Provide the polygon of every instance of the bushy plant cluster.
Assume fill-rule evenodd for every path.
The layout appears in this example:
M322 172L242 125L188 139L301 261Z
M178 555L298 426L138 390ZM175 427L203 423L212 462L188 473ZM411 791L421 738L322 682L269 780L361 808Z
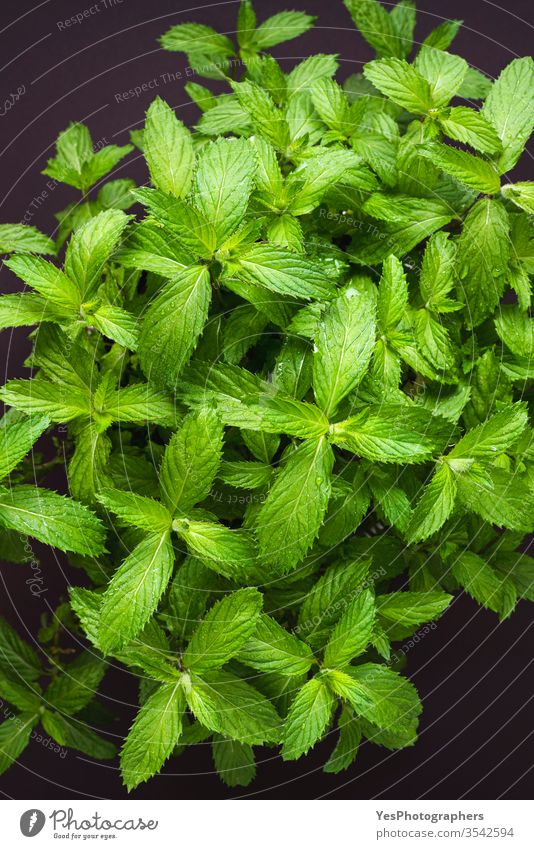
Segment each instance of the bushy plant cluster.
M0 628L0 695L14 710L0 726L0 768L5 769L22 753L38 723L56 741L99 759L115 757L115 747L95 731L110 713L97 699L107 664L121 662L139 679L139 711L119 754L123 781L132 790L190 745L211 741L215 767L228 786L246 785L255 777L255 746L279 747L283 760L297 760L326 735L333 743L324 770L333 774L352 765L362 738L393 750L415 742L422 703L391 648L443 614L458 589L505 619L521 597L533 600L533 560L520 550L525 535L534 529L534 449L530 395L534 377L530 279L534 271L534 182L508 182L534 125L534 62L515 58L494 83L449 49L461 22L446 21L414 44L415 4L402 0L388 11L375 0L346 0L347 10L378 57L339 85L336 55L311 55L286 74L267 50L310 29L314 20L300 11L284 12L258 24L250 0L240 6L235 42L200 23L174 25L161 39L164 49L184 52L197 74L228 83L223 95L193 81L185 88L202 112L192 132L159 97L131 139L147 160L147 185L106 177L134 146L106 146L95 152L88 128L75 122L61 133L44 173L80 191L59 215L56 241L22 224L0 226L4 264L28 289L0 298L0 327L32 326L31 378L10 380L0 392L9 409L2 420L0 443L0 537L4 556L16 563L28 558L28 536L66 552L81 579L38 633L39 649L28 646L4 621ZM68 423L68 436L47 461L32 446L59 423ZM68 498L41 485L49 467L67 456ZM63 649L69 631L87 639L87 648L70 661Z

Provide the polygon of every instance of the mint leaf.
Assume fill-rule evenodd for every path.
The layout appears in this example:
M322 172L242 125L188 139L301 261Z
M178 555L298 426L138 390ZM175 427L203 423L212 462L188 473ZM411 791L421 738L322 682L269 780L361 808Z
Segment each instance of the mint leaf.
M315 339L316 345L314 353L314 390L317 401L327 416L334 412L341 401L361 383L370 361L375 341L375 301L374 292L369 286L354 284L347 287L328 307L319 326L319 331Z
M115 489L104 489L97 494L98 501L108 510L118 516L121 521L138 528L163 533L170 528L172 521L172 516L164 506L153 499L130 492L125 492Z
M427 45L423 45L415 60L415 68L429 84L432 102L434 107L444 107L460 89L468 69L468 64L463 58L434 48Z
M32 253L55 254L56 250L53 240L39 231L36 227L22 224L0 224L0 253L9 253L13 252L22 253Z
M196 207L215 228L218 244L222 244L237 228L243 219L252 187L255 168L254 157L250 146L245 140L220 140L205 147L199 158L194 180L193 195Z
M0 479L5 478L19 463L30 450L36 441L48 426L49 420L41 415L32 417L21 417L18 421L10 422L4 417L0 422Z
M184 694L179 683L160 686L141 708L130 730L121 753L121 775L129 791L147 780L159 770L171 754L174 747L178 742L182 729L182 716L185 706Z
M232 739L251 745L260 745L266 742L277 742L279 735L280 719L270 702L253 687L233 674L219 670L204 673L201 679L197 675L191 679L191 689L186 694L189 707L202 724L208 728Z
M183 368L189 359L206 320L211 296L210 278L209 273L205 266L193 266L176 275L172 282L167 283L149 307L144 317L139 342L139 354L141 365L147 377L158 385L173 388Z
M241 589L217 602L206 615L194 634L183 657L184 666L200 675L205 671L223 666L229 659L237 655L255 629L263 601L260 593L253 589Z
M469 312L468 322L472 326L478 326L494 309L503 294L509 258L509 217L503 205L497 200L487 198L477 202L467 215L458 243L457 264L461 284L459 290Z
M255 776L256 768L253 750L248 744L226 738L220 735L215 735L212 745L213 758L217 772L222 781L229 787L248 786Z
M534 81L534 61L529 57L514 59L503 71L491 87L482 110L482 116L492 124L502 141L503 151L497 161L500 173L505 173L513 168L522 152L534 126L534 106L530 95Z
M75 282L81 300L87 300L94 295L101 279L105 264L117 247L129 218L120 210L112 209L100 213L77 230L72 237L67 248L65 259L65 273Z
M389 622L397 623L408 626L421 624L439 617L452 601L452 596L442 592L395 592L376 597L376 606L378 615Z
M168 530L158 533L152 533L136 546L115 573L104 595L100 613L99 642L103 651L107 653L121 647L132 638L136 636L149 619L169 581L174 561L174 557Z
M324 679L316 677L308 681L298 693L292 703L287 716L283 732L282 759L287 760L295 760L305 753L321 738L329 723L333 712L335 700Z
M106 670L104 661L90 652L84 652L64 668L59 676L52 681L46 692L45 696L48 706L67 714L75 714L82 710L93 698Z
M386 59L378 59L366 64L364 68L364 75L378 90L388 97L395 103L416 114L425 114L436 105L432 89L427 80L414 66L409 65L406 61L396 58L388 58Z
M104 527L98 518L81 504L49 490L26 485L18 485L10 490L0 487L0 524L65 551L71 551L81 554L96 555L104 550Z
M346 448L356 454L371 460L382 462L418 463L428 459L435 453L442 450L449 439L454 438L451 426L419 408L391 405L383 405L379 407L369 406L350 419L331 426L331 440L336 444Z
M281 675L296 676L305 674L310 668L314 661L313 655L306 643L289 633L270 616L262 615L256 620L254 628L247 640L238 651L237 658L243 663L261 672L273 672Z
M182 122L178 120L170 106L160 98L155 98L147 112L144 134L144 152L153 185L174 197L182 197L187 194L191 184L194 161L194 153L191 135Z
M371 639L375 613L374 596L369 590L365 590L351 601L336 626L326 646L324 657L324 667L341 667L348 663L354 658L363 653Z
M259 513L256 525L260 554L286 571L294 567L307 552L317 535L328 504L331 485L331 475L334 459L332 450L324 437L305 442L291 455L273 483L268 496Z
M214 411L206 408L185 418L179 431L173 435L164 453L160 473L160 484L163 501L174 515L177 511L185 512L194 505L207 497L217 472L221 460L223 428L218 417Z

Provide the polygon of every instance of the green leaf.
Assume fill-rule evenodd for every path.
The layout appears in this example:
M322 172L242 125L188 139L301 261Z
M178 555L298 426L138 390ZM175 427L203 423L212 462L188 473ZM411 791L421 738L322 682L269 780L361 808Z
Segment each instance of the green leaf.
M172 282L166 284L160 293L150 305L144 317L139 344L139 356L143 370L147 377L158 385L173 388L183 368L189 359L206 321L211 297L210 274L205 266L193 266L179 273Z
M461 87L458 93L459 96L468 100L484 100L491 89L492 83L491 79L475 68L469 67Z
M430 95L435 108L445 106L460 89L468 69L468 64L463 58L434 48L424 44L416 57L415 68L430 85Z
M375 342L375 290L369 286L350 285L329 305L319 325L319 331L315 338L313 383L315 396L319 405L328 417L335 411L341 401L358 386L367 371Z
M165 192L179 198L187 194L191 185L194 163L194 152L191 134L182 122L178 120L170 106L158 96L151 104L147 112L144 135L144 152L153 185Z
M419 625L438 618L450 604L453 597L445 592L411 592L403 591L377 596L376 601L376 607L378 615L387 621L408 626Z
M256 620L255 627L251 635L242 646L237 654L237 658L246 665L263 673L272 672L287 676L300 675L306 674L315 660L310 649L306 644L290 633L270 616L262 615Z
M84 179L87 167L93 156L93 147L91 137L88 129L85 125L77 123L71 123L66 129L59 134L56 143L56 157L48 160L47 166L42 173L62 182L68 183L76 188L85 190L89 187L85 183Z
M446 371L454 365L454 353L448 329L426 309L421 309L414 314L414 331L419 351L436 369Z
M433 416L421 408L383 404L376 407L370 406L348 420L331 425L331 439L334 443L343 447L362 457L379 462L419 463L431 458L433 454L442 451L448 441L454 438L454 428L443 420Z
M308 751L322 736L330 722L334 707L335 700L325 680L319 677L315 677L308 681L300 690L292 703L287 716L283 732L283 744L281 752L283 760L296 760Z
M218 244L222 244L237 228L243 220L252 188L255 169L255 162L251 147L245 140L235 139L221 139L205 147L199 159L194 181L193 194L196 207L214 227L217 235Z
M240 106L248 116L254 132L278 149L282 151L289 145L290 139L288 123L285 115L276 105L270 93L264 86L245 80L246 81L231 84Z
M323 768L323 772L337 774L346 769L353 763L358 753L360 743L362 734L360 725L358 721L354 716L352 710L346 706L344 706L338 722L339 734L339 738L335 748L330 757Z
M320 438L328 430L328 420L322 411L314 405L306 402L300 402L282 395L259 395L255 394L248 397L238 412L239 421L234 422L252 429L260 429L266 432L284 433L305 438ZM233 415L225 417L228 423L232 423Z
M220 56L231 56L234 52L234 47L231 41L225 36L218 33L210 27L199 23L184 23L172 27L159 39L164 50L186 52L189 56L197 54L204 56L212 54L214 58Z
M403 58L409 55L413 46L413 37L416 20L416 8L414 0L398 0L395 6L393 6L390 12L390 18L393 24L395 33L400 43L400 54Z
M22 714L6 720L0 724L0 774L4 773L17 760L29 743L32 730L38 722L38 714L34 714L30 712Z
M363 470L358 467L351 483L342 479L336 480L333 489L332 496L329 502L329 507L319 534L319 544L331 549L356 531L363 519L368 509L370 501L370 493L367 486Z
M153 499L131 492L126 492L115 489L104 489L97 494L97 501L120 518L121 521L133 526L157 533L163 533L171 527L172 517L166 507Z
M53 240L43 234L35 227L29 225L19 224L0 224L0 253L9 253L13 252L22 253L32 253L55 254L56 252Z
M43 728L59 745L75 749L97 760L109 760L115 757L116 749L114 745L101 737L85 724L74 718L67 718L57 713L45 710L42 719Z
M237 21L237 40L240 48L249 48L252 41L257 22L257 18L251 2L251 0L241 0Z
M152 272L172 279L177 276L191 264L191 254L189 248L193 246L203 248L196 235L198 231L194 226L192 232L193 238L182 244L180 240L181 232L176 235L173 227L173 238L169 238L168 232L157 223L145 220L130 229L117 255L117 259L127 268L136 268Z
M103 552L105 533L101 521L83 505L49 490L26 485L19 485L9 490L0 487L0 523L4 526L36 538L40 541L65 551L71 551L81 554L95 555Z
M421 149L421 153L437 166L456 179L479 192L487 194L497 194L500 190L500 179L492 164L465 151L440 144L430 144Z
M294 567L305 555L315 540L327 508L331 489L331 475L334 459L333 453L325 438L321 437L304 443L292 454L276 478L267 498L258 515L256 526L259 544L260 556L281 567L286 571Z
M504 173L512 169L517 162L532 131L534 124L534 105L531 94L534 84L534 62L530 56L513 60L503 71L491 87L481 113L495 128L502 142L503 152L498 158L497 163L500 173Z
M10 422L4 417L0 422L0 480L4 478L13 470L32 448L35 442L48 426L50 420L46 417L40 416L27 417L23 416L18 421Z
M333 293L333 285L317 263L286 250L259 244L244 251L235 262L235 272L245 280L262 286L274 292L303 300L329 298Z
M261 24L256 30L253 37L252 43L255 48L259 50L265 50L276 45L295 38L308 31L313 25L315 18L300 11L284 11L270 17Z
M515 589L509 578L500 575L481 557L473 552L466 551L459 555L452 564L452 573L458 582L473 599L485 607L497 613L501 619L506 618L514 608L516 598Z
M287 81L288 91L290 95L297 94L302 91L308 91L315 80L325 77L330 77L334 75L338 66L337 55L316 54L306 58L294 67L287 76Z
M184 666L198 674L223 666L228 660L237 655L255 629L263 602L261 594L255 589L249 588L239 590L227 596L215 604L206 615L194 634L183 657Z
M121 752L121 772L124 783L130 791L159 771L178 742L182 731L182 717L185 707L184 693L179 683L159 686L141 708L129 732Z
M483 153L492 154L497 153L501 148L501 141L496 131L483 115L471 108L460 106L449 109L439 117L439 123L444 133L452 139L468 144L476 150Z
M65 318L64 311L59 308L54 309L52 304L40 295L31 293L16 293L0 296L0 329L38 324L44 321L57 321Z
M41 692L39 684L35 682L27 683L11 670L8 674L0 670L0 697L22 711L37 711L41 705ZM4 706L4 714L8 713Z
M28 380L10 380L0 391L0 398L6 403L30 415L34 418L36 414L42 414L55 421L64 422L83 416L89 415L91 410L89 392L83 393L78 389L62 384L55 384L39 378Z
M16 675L26 682L35 682L40 678L42 671L40 660L34 649L24 641L5 619L0 616L0 668L8 675Z
M528 415L526 410L520 402L499 411L479 425L473 428L461 439L457 443L447 457L447 460L454 458L492 458L508 450L521 436L528 424Z
M405 745L415 742L418 720L422 707L414 686L408 681L392 670L382 665L369 663L355 667L350 667L342 671L335 670L329 673L329 681L334 691L347 700L357 714L382 729L405 733L407 738Z
M223 585L223 580L197 558L189 555L177 570L169 590L168 603L170 613L169 626L172 632L189 639L192 633L201 621L209 601L213 598L213 594L220 590Z
M208 495L218 470L222 453L223 429L219 418L213 409L205 408L196 413L191 413L185 418L179 431L172 436L163 456L160 472L160 486L163 500L173 515L178 511L185 513L197 503L204 500Z
M94 697L99 685L106 670L106 666L103 660L90 651L85 651L63 669L60 675L53 680L47 690L45 696L47 703L52 707L64 713L75 714L82 710Z
M374 598L373 593L368 590L364 590L355 598L349 604L335 628L325 649L324 662L324 667L342 667L353 659L364 652L371 639L375 614Z
M342 560L329 566L305 597L299 612L298 626L295 632L303 634L307 641L313 646L321 645L321 641L324 636L340 618L349 603L365 589L370 563L369 558L358 558L354 560Z
M110 417L112 421L121 422L132 422L141 423L147 421L157 422L167 426L175 425L177 417L176 406L167 393L157 390L149 383L133 383L116 391L106 392L104 415Z
M406 278L402 263L395 256L391 255L383 263L382 275L380 279L377 306L377 315L378 327L382 334L387 334L389 330L395 329L404 316L408 305L408 290Z
M343 185L345 181L360 175L363 181L362 189L372 190L376 184L368 169L363 165L360 157L352 151L344 150L331 150L317 153L306 158L288 177L286 181L286 190L290 192L292 196L288 207L292 213L299 216L310 212L317 207L324 197L328 189L337 184ZM345 125L345 133L351 130Z
M446 311L456 305L448 303L447 296L453 287L455 281L454 274L455 244L449 238L449 234L440 232L431 237L428 242L424 253L420 279L420 289L423 300L428 308L438 312Z
M92 421L76 429L76 433L73 453L67 469L70 494L76 499L90 505L95 504L97 491L102 487L111 485L112 481L108 473L108 466L111 449L111 440L105 433L101 433L98 427Z
M80 306L80 296L76 284L50 262L40 257L25 255L16 255L5 261L5 265L11 269L15 274L53 304L67 314L71 313L76 314Z
M445 20L431 31L422 44L441 50L447 50L457 34L463 22L460 20Z
M311 85L311 97L316 110L321 118L328 127L343 136L349 136L352 124L349 103L346 94L338 83L327 77L321 77Z
M175 523L175 528L187 544L189 549L211 568L228 578L238 580L240 576L246 575L247 571L252 568L256 557L256 553L253 538L246 531L239 529L231 529L214 522L191 520Z
M457 477L459 499L465 507L482 517L485 521L499 526L530 533L534 529L533 498L529 483L525 476L481 461Z
M502 191L503 196L512 201L516 206L530 214L534 213L534 182L520 182L503 186Z
M399 35L395 20L377 0L344 0L345 5L352 17L355 24L367 42L376 50L378 55L385 56L393 56L401 58L405 56L406 46L403 39Z
M102 650L108 652L120 648L137 635L150 618L168 584L172 571L174 560L169 531L159 533L152 533L136 546L115 573L104 595L100 617L99 640Z
M499 337L512 352L519 357L531 358L534 353L534 323L528 314L523 311L518 305L502 305L495 319L495 326Z
M439 530L450 516L454 509L457 491L457 486L452 472L448 465L444 464L437 469L428 485L424 490L415 508L406 531L407 541L412 544L426 539Z
M470 326L478 326L495 308L503 294L509 259L509 217L504 207L500 201L487 198L478 201L467 214L458 243L457 265L461 283L460 291L469 313L468 320Z
M137 349L139 334L139 323L137 318L126 310L110 304L102 304L95 312L88 316L88 320L104 335L108 338L133 351Z
M375 194L365 203L364 209L368 214L382 222L379 227L368 227L358 237L358 241L354 243L351 253L358 264L376 264L392 254L396 256L402 256L410 251L423 240L450 222L454 217L454 211L449 203L439 200L392 195L381 195Z
M212 744L213 757L217 773L223 782L229 787L248 786L255 776L256 768L253 750L248 744L233 740L216 734Z
M202 678L195 676L191 679L190 689L186 694L189 707L201 723L211 730L250 745L261 745L267 742L278 742L280 730L280 720L271 703L253 687L231 673L220 670L203 674Z
M65 273L75 282L82 300L87 300L94 295L101 279L105 264L117 248L122 235L128 222L128 218L122 210L112 209L100 213L76 230L69 243L65 257Z
M412 66L402 59L394 58L378 59L368 63L364 67L364 75L375 87L394 102L415 114L426 114L435 105L431 87L425 78Z

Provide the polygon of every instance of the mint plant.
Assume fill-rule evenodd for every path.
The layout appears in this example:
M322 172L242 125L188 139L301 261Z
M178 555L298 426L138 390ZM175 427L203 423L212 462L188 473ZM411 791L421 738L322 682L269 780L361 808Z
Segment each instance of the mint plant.
M395 750L415 743L421 707L418 693L403 672L393 645L442 615L458 590L505 619L521 599L533 600L534 560L521 550L534 527L534 453L530 399L534 337L530 278L534 271L534 183L508 181L534 127L534 62L515 58L494 83L449 50L461 22L445 20L418 45L414 42L415 6L406 0L387 10L375 0L346 0L345 7L378 57L340 84L336 55L309 56L286 74L267 49L306 32L314 20L302 12L283 12L258 24L251 2L241 2L235 42L202 24L174 25L160 40L165 49L183 52L198 76L227 82L227 92L217 95L195 80L185 87L202 112L192 131L157 97L132 141L147 161L147 186L112 177L113 167L134 148L107 145L95 152L87 127L72 123L57 139L57 153L43 172L81 192L58 216L56 241L25 225L0 225L4 263L29 289L0 298L0 326L32 326L31 378L8 381L0 397L10 408L2 422L0 449L0 535L7 558L23 563L30 536L64 551L92 586L75 586L37 635L39 652L23 642L5 622L0 623L0 697L13 706L13 715L0 725L0 769L7 769L28 743L38 722L60 746L70 746L98 759L114 757L115 748L91 729L108 718L97 694L109 658L139 677L139 710L119 753L123 780L130 791L191 745L211 740L215 768L230 788L255 779L255 746L278 747L284 761L303 757L320 739L334 735L325 771L334 774L353 765L361 739ZM58 423L68 423L68 438L46 463L32 446ZM66 456L69 497L45 487L47 470ZM64 637L70 630L86 640L87 649L67 663Z

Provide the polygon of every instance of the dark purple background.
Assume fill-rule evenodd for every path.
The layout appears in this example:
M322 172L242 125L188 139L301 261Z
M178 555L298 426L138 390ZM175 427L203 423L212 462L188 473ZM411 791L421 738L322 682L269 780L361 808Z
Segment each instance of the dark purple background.
M26 220L51 233L54 227L53 214L75 198L76 192L64 186L51 191L40 172L52 151L56 135L72 120L88 122L95 142L127 143L129 129L141 126L145 109L157 93L170 102L184 121L193 122L197 113L184 94L186 60L182 55L162 52L155 39L172 24L196 19L231 35L239 3L199 3L194 9L181 0L119 0L95 3L71 0L2 0L0 30L0 104L21 87L26 91L1 121L0 222ZM321 774L320 767L334 740L321 744L305 762L283 765L265 749L256 782L243 794L277 798L315 798L323 795L339 798L529 798L532 794L531 698L532 611L523 601L510 621L498 625L496 617L461 597L439 623L408 655L408 670L423 697L424 707L421 736L415 748L393 754L366 743L351 771L338 777ZM531 52L533 15L530 0L507 0L506 11L485 0L419 0L419 20L416 36L420 41L444 16L463 18L466 23L453 47L491 77L515 57ZM0 780L0 793L13 798L121 798L126 795L115 766L103 766L70 752L64 760L35 742ZM305 36L273 50L285 69L312 52L338 52L341 60L340 78L360 69L372 52L355 32L340 0L259 1L256 6L260 19L290 6L318 15L318 26ZM80 575L49 550L40 548L46 592L40 599L32 597L25 583L30 567L5 564L1 570L4 594L2 612L24 633L35 634L41 613L60 598L70 583L80 583ZM214 798L241 795L225 788L214 774L208 747L196 747L132 796L143 798ZM120 670L109 671L103 685L104 700L121 715L112 731L119 741L134 716L136 687L132 678ZM5 365L1 380L26 373L21 362L29 349L23 330L0 336ZM118 102L116 95L156 78L159 84L140 97ZM146 178L144 165L132 155L121 172L143 182ZM65 19L96 5L98 11L68 30L59 26ZM16 281L5 269L1 270L2 292L17 289ZM182 81L164 84L160 74L182 73ZM530 160L519 169L523 179L531 177Z

